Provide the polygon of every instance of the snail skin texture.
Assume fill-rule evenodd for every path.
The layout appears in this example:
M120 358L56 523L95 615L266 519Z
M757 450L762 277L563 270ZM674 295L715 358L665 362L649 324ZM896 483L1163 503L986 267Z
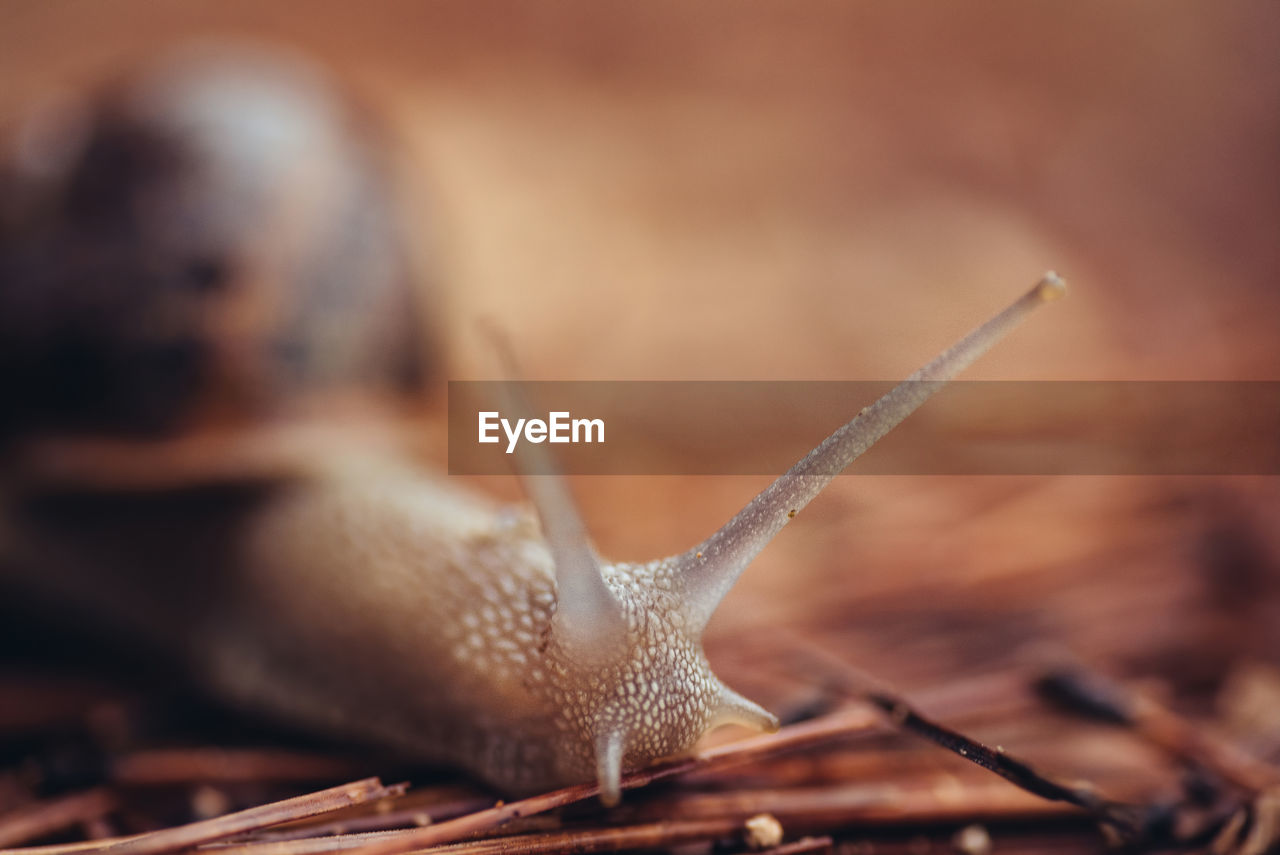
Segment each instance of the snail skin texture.
M525 485L540 520L504 509L402 464L344 461L242 509L226 530L235 532L233 554L203 557L222 566L215 585L198 593L148 588L163 606L146 605L118 579L99 586L97 605L155 623L156 614L170 614L169 643L186 638L185 663L225 698L323 729L357 735L466 768L506 792L523 792L596 779L605 803L618 802L622 771L689 750L706 731L728 722L771 731L777 718L719 681L703 653L701 635L712 613L747 565L786 524L842 470L1041 303L1064 294L1063 281L1050 273L1030 291L841 427L707 539L685 553L641 564L607 562L596 556L564 485L541 460L524 459ZM192 553L210 553L195 541Z

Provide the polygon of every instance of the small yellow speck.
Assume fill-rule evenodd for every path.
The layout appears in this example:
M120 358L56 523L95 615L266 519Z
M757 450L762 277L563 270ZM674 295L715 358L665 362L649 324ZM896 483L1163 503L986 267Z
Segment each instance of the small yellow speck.
M1056 272L1048 271L1034 290L1039 299L1046 302L1064 297L1066 293L1066 284Z
M790 509L787 515L789 519L795 517L797 513L797 509Z
M783 829L781 824L772 814L762 813L747 819L744 824L747 832L746 837L746 842L751 849L763 849L775 847L781 843L783 836Z
M699 559L703 557L703 553L700 551L698 551L695 556L695 557Z

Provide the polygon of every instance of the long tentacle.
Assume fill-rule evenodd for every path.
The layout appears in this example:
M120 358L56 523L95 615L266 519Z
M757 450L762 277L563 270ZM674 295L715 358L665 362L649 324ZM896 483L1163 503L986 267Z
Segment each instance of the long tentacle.
M1050 271L1030 291L935 358L835 432L756 497L720 529L695 548L676 558L686 616L695 626L703 626L744 569L797 512L806 506L832 479L949 381L1024 319L1036 307L1065 294L1065 283Z

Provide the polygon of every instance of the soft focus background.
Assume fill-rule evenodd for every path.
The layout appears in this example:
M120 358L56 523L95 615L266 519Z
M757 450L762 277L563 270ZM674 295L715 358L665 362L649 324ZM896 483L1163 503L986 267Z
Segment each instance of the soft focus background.
M362 104L387 143L418 263L430 271L447 378L488 378L481 318L507 330L528 376L541 379L900 379L1053 267L1072 283L1070 298L1041 312L967 375L987 379L1280 379L1280 7L1272 2L881 3L767 2L237 2L4 2L0 6L0 124L11 131L39 104L76 98L184 40L246 40L305 54ZM903 688L916 689L1066 651L1200 709L1241 662L1280 659L1280 493L1274 478L946 478L844 477L752 566L712 626L709 654L731 683L774 705L803 692L763 664L797 632ZM604 554L638 560L688 547L737 510L767 478L577 478L574 486ZM1083 776L1104 759L1078 756L1056 759ZM513 497L512 485L491 480L478 486Z

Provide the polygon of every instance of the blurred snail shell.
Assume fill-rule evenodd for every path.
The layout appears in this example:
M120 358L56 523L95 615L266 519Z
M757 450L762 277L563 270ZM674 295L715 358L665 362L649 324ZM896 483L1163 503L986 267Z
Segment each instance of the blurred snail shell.
M177 430L204 419L250 420L299 395L339 387L376 387L397 393L414 390L431 370L433 348L421 280L410 267L385 160L369 122L304 61L257 49L212 46L188 50L114 85L88 104L56 104L37 110L17 136L0 229L0 365L8 387L0 408L0 422L11 433L28 429L142 435Z

